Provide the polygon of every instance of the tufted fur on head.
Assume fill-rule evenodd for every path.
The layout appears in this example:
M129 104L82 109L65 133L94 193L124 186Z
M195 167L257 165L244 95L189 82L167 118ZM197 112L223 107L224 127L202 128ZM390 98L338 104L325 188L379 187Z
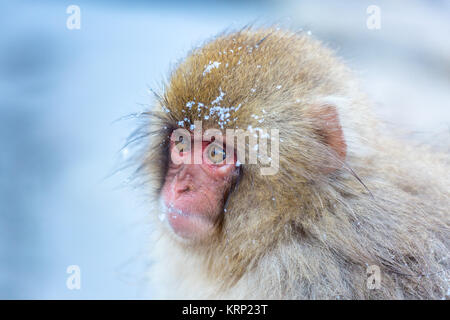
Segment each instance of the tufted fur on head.
M246 28L237 32L221 34L203 46L195 49L176 67L153 109L145 113L150 117L148 141L142 167L151 182L154 203L159 203L159 191L163 183L168 159L168 144L170 133L180 126L187 128L197 120L202 120L203 129L279 129L279 172L274 175L260 175L260 164L242 164L239 179L229 197L226 209L214 235L206 243L196 244L185 243L176 238L156 218L152 254L154 260L149 277L159 284L158 290L162 297L185 298L365 299L372 298L395 299L435 299L445 297L448 289L449 263L449 158L447 154L431 154L426 147L412 148L390 137L372 114L369 105L347 68L331 51L307 35L273 28L261 29ZM368 290L366 269L372 265L379 266L381 273L381 288ZM159 216L156 204L152 216Z

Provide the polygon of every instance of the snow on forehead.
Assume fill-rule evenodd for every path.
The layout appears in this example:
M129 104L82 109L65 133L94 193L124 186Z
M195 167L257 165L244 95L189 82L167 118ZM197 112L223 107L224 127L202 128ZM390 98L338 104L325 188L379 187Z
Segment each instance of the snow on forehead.
M237 119L237 117L232 117L232 113L237 111L241 106L241 104L234 106L229 107L221 106L221 102L222 103L226 94L221 87L218 88L219 94L208 104L200 102L195 98L185 104L185 108L189 109L189 111L197 110L198 114L198 117L201 117L202 110L209 110L209 112L203 116L204 120L217 119L217 122L222 129L223 129L225 125L232 121L235 122ZM178 125L184 126L184 122L191 122L186 118L183 120L178 122ZM194 107L196 104L197 108Z
M212 105L219 104L221 100L222 102L224 95L225 97L225 92L223 92L221 88L219 88L219 92L220 92L219 96L217 96L211 103Z
M208 73L210 73L212 69L217 68L220 66L221 62L215 61L214 62L210 61L208 65L205 65L205 68L203 72L203 76L204 76Z

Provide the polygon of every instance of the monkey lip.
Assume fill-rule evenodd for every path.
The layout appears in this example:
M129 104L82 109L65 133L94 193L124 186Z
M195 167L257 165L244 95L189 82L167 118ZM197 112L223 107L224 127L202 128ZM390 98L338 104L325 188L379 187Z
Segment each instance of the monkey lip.
M189 239L200 238L210 233L213 228L214 224L209 217L201 214L183 211L172 206L167 208L166 215L168 219L169 224L174 232L174 233L183 238Z

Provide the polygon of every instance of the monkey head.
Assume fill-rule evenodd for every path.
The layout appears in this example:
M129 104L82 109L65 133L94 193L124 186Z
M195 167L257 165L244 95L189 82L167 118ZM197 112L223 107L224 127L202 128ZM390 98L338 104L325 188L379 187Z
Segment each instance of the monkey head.
M274 204L278 200L309 194L308 187L314 179L322 180L342 166L348 151L336 108L331 104L314 98L332 95L344 90L330 74L328 64L334 62L329 52L307 36L267 29L258 31L246 30L223 36L201 48L193 50L185 60L175 68L163 93L157 96L157 106L151 114L153 120L151 124L154 143L149 147L145 162L152 172L159 176L160 185L156 193L162 212L161 217L172 232L181 240L209 241L224 232L224 228L236 228L240 222L232 223L235 215L241 216L236 220L258 218L257 225L262 227L266 218L273 225L273 219L283 221L295 213L281 213L282 205L274 211ZM262 145L273 152L264 155L256 154L257 161L251 161L252 150L261 151ZM268 165L276 164L271 174L262 174ZM317 47L316 57L304 47ZM248 208L242 208L242 203L253 202ZM211 160L211 154L223 162ZM263 215L266 208L270 208L270 214ZM215 130L215 134L207 134L211 130ZM239 134L243 135L243 140L239 140ZM281 216L274 218L274 212Z

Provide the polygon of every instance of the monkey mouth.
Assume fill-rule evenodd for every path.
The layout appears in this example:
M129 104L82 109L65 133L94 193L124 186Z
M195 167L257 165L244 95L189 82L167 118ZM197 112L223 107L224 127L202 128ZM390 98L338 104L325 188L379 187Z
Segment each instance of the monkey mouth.
M163 218L167 218L168 225L169 225L171 230L178 236L184 239L199 239L205 236L210 234L214 227L214 224L210 217L192 212L188 212L172 205L164 205Z
M171 214L175 216L173 217L182 216L187 217L191 216L191 214L183 211L183 210L176 208L172 205L168 206L166 206L166 210L168 214Z

